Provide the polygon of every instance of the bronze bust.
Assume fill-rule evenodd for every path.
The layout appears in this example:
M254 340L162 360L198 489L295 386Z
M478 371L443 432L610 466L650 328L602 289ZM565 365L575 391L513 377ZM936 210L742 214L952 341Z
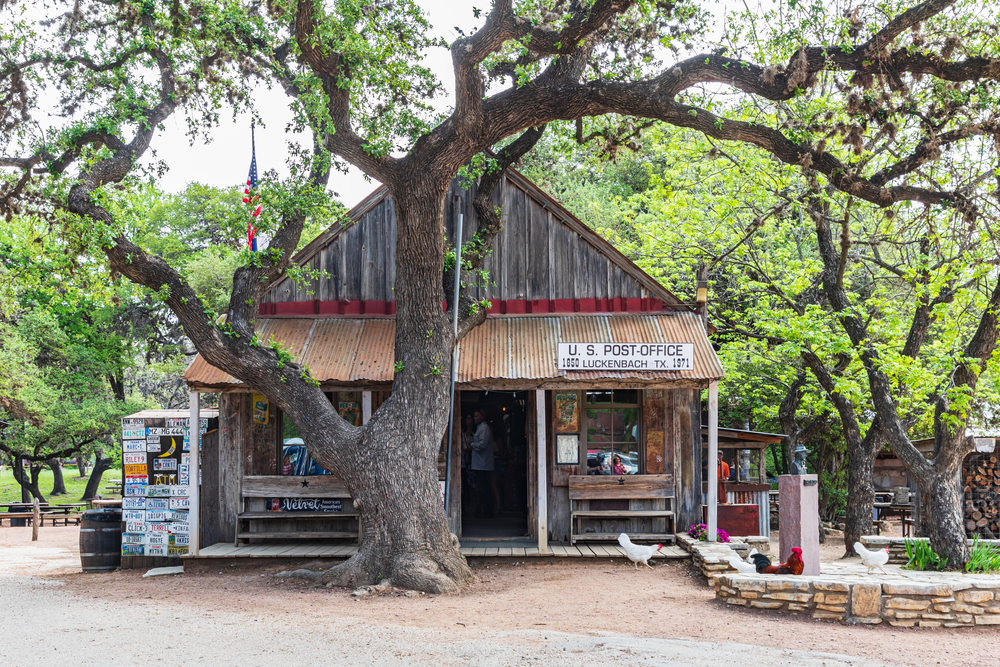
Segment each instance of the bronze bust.
M791 469L790 474L795 475L804 475L808 474L806 462L806 456L809 450L803 445L798 445L794 451L794 459L791 464Z

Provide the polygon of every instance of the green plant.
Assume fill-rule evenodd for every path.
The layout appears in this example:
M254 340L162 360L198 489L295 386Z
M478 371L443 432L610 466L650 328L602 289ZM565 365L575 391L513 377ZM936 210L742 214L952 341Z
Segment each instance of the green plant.
M934 551L928 541L906 539L905 543L908 560L907 564L902 567L905 569L924 571L929 571L933 570L940 571L946 568L948 564L947 558L943 559Z
M971 549L969 561L965 565L965 572L975 572L992 573L1000 571L1000 550L993 546L986 544L982 544L977 536Z

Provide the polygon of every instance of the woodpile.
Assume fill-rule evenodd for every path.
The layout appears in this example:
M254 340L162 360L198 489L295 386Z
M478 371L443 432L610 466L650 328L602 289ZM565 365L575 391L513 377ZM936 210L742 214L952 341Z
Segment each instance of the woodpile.
M964 479L964 515L966 531L969 536L978 535L994 540L1000 533L1000 467L997 455L987 455L968 457L963 467Z

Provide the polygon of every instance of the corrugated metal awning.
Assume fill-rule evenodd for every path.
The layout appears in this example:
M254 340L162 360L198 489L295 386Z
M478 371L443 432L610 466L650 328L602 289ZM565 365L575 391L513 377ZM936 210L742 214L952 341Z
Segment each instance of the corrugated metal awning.
M703 384L723 378L724 371L706 335L700 316L689 311L668 314L541 317L492 317L468 334L462 342L457 381L461 383L481 383L488 380L585 381L590 384L599 384L601 380L630 381L646 384L696 383ZM325 384L373 382L391 382L393 378L395 321L390 319L289 319L258 319L258 332L264 340L278 339L309 368L314 378ZM556 367L559 342L630 343L692 343L694 348L694 369L689 371L564 371ZM225 388L241 384L235 378L211 366L199 354L183 376L192 388Z

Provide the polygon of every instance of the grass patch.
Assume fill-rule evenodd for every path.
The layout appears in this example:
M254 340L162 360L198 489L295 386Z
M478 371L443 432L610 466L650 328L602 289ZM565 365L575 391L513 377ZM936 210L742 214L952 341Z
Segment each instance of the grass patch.
M53 503L68 502L80 502L84 493L89 476L90 468L87 477L80 480L76 466L68 466L63 468L63 475L68 495L54 496L49 496L53 486L53 472L48 468L43 468L40 474L39 489L45 498ZM13 472L9 466L4 466L0 474L0 502L21 502L21 488L13 477ZM105 497L111 497L104 489L107 479L122 479L121 469L109 469L103 474L101 487L98 493Z

